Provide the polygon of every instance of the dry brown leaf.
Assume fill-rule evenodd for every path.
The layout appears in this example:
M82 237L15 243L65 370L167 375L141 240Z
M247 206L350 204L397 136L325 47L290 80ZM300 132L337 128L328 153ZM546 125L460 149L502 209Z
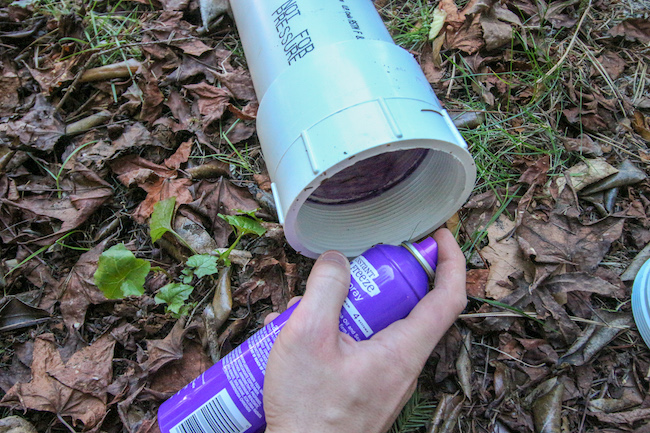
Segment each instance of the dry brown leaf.
M601 99L591 103L585 103L583 99L583 105L564 109L562 113L563 113L569 123L576 125L581 125L586 130L592 132L597 132L609 129L612 122L611 113L611 107L607 107L608 101ZM586 101L588 97L593 97L593 95L583 95ZM606 103L603 107L599 106L600 101Z
M436 84L440 82L446 73L443 68L439 66L436 66L436 59L439 55L434 57L434 52L431 45L426 44L423 49L421 54L420 61L421 67L429 83ZM438 44L444 42L445 37L444 34L435 39L434 44ZM442 45L437 46L438 52Z
M164 393L171 396L200 375L213 364L200 343L188 341L185 345L181 358L170 362L161 367L151 378L151 383L149 388L157 392Z
M473 388L471 378L473 369L471 360L472 358L471 354L472 348L472 335L469 331L464 338L461 346L459 355L456 361L456 368L459 381L464 394L467 399L471 400Z
M234 144L241 142L248 139L253 136L256 130L254 123L238 121L237 119L232 118L224 124L224 129L229 131L227 135L230 142Z
M235 215L237 209L245 211L257 210L260 206L252 197L248 189L237 187L225 178L221 178L216 182L204 180L192 187L194 200L191 207L202 216L205 217L206 221L212 224L212 232L219 248L228 246L228 239L233 230L226 221L218 216L219 213L226 215Z
M19 383L12 387L2 400L2 405L17 408L31 409L51 412L66 417L72 417L74 424L80 420L86 429L92 428L103 420L106 414L106 393L104 389L103 399L65 385L52 375L56 372L63 375L63 370L69 368L73 370L81 366L76 362L83 361L89 354L92 358L94 349L91 344L83 356L74 357L64 364L56 348L52 334L44 334L36 338L32 366L32 380L28 383ZM96 363L97 375L104 377L107 371L112 375L110 368L113 353L109 355L107 368L105 358L103 363ZM89 388L93 388L94 376L85 375L74 383L79 386L85 378L92 382L86 384ZM107 353L108 349L100 347L100 353ZM90 373L92 366L85 364Z
M176 170L169 169L146 160L136 155L129 155L110 162L110 167L124 185L129 186L136 185L145 190L148 194L133 213L133 218L140 223L144 223L153 211L154 204L171 197L176 197L176 206L189 203L193 200L188 188L192 185L191 179L177 178Z
M527 363L535 365L540 363L544 363L552 365L556 364L559 358L558 354L549 343L549 342L543 339L535 339L515 338L519 342L525 351L522 359Z
M444 45L445 49L458 49L470 55L479 51L485 44L485 42L482 36L482 30L479 15L475 15L469 20L459 29L455 31L450 28L448 28L445 34L445 40Z
M120 153L128 149L135 147L144 147L156 145L158 144L146 127L141 123L137 122L126 127L121 135L115 140L111 142L104 140L83 148L75 154L73 159L89 167L99 170L103 168L107 162Z
M449 394L442 394L442 396L433 415L428 431L430 433L450 433L454 431L459 420L458 419L462 409L464 400L462 396Z
M579 0L572 0L552 2L524 0L515 0L510 3L519 10L527 18L526 23L527 26L537 28L546 21L550 22L554 28L558 29L563 28L571 28L576 24L577 20L573 13L568 13L564 10L577 3Z
M584 226L575 219L562 214L560 210L551 214L549 221L539 220L529 213L525 215L522 224L517 230L517 237L524 240L527 246L526 253L533 262L541 264L569 264L575 266L578 271L593 272L609 249L610 244L621 237L624 221L620 219L610 218L589 226Z
M152 185L145 200L137 207L133 214L133 218L140 223L144 223L148 217L152 214L154 205L158 202L165 200L171 197L176 197L176 207L185 204L190 203L192 199L189 188L192 184L191 179L181 178L174 178L168 179L160 178L159 181Z
M183 358L183 341L186 334L196 326L190 326L186 329L184 320L178 320L172 329L166 337L160 340L147 340L147 359L141 364L144 371L150 375L154 374L167 364L173 361Z
M525 183L530 185L541 184L545 182L550 168L550 156L546 155L534 161L524 161L527 167L518 180L519 183Z
M500 299L510 294L512 290L508 284L508 277L518 272L524 272L528 279L532 279L533 272L529 263L527 263L524 256L521 251L516 239L512 237L501 238L510 234L515 227L514 222L511 221L503 214L487 229L489 244L480 251L481 256L489 263L489 275L485 290L486 297L494 299Z
M98 339L89 346L82 349L74 353L64 366L55 368L48 371L49 374L63 384L73 389L93 396L101 400L106 403L106 388L112 380L112 365L115 342L111 336L107 334Z
M566 150L571 152L575 152L586 155L586 156L597 157L601 156L603 153L602 147L598 144L593 141L590 136L585 134L582 134L576 138L564 138L562 141Z
M9 137L17 139L20 143L26 146L43 151L48 152L52 150L59 139L65 133L65 126L56 113L53 106L47 102L43 96L39 94L35 99L34 105L30 111L20 119L0 124L0 132L4 132Z
M650 142L650 123L641 112L638 110L634 112L634 117L632 121L632 126L635 132L641 136L645 141Z
M251 101L256 100L256 96L251 76L249 71L242 68L228 71L221 73L214 71L212 72L218 79L232 94L237 99L247 101Z
M292 296L289 292L289 288L285 286L284 272L280 262L272 257L264 256L254 258L249 263L245 271L240 277L240 286L233 294L233 300L240 305L246 305L253 304L263 299L271 298L274 306L276 310L286 308L286 302ZM286 299L283 306L283 299Z
M164 165L170 168L175 169L179 169L181 165L188 161L192 148L193 142L192 138L180 144L178 148L175 153L164 161Z
M12 114L17 107L20 100L18 94L18 90L21 84L18 76L12 62L7 59L0 59L0 116L4 116Z
M234 114L238 119L250 121L251 120L255 120L257 116L257 112L259 108L259 104L256 99L246 104L242 109L236 108L233 104L229 104L228 110Z
M61 184L61 189L68 193L60 198L53 197L48 191L49 187L43 190L47 194L31 195L24 195L15 201L0 198L3 203L23 211L23 221L32 221L49 224L50 230L39 235L35 229L29 234L20 232L17 236L23 236L40 245L49 245L64 234L76 228L86 221L94 212L112 196L112 187L95 173L81 167L65 177ZM35 214L42 218L34 218ZM33 189L33 185L28 186Z
M582 331L569 316L565 307L559 303L564 301L559 297L554 296L542 287L533 288L540 282L535 283L531 286L533 302L539 318L544 321L546 338L554 344L565 345L576 340ZM542 281L546 276L538 278Z
M72 81L75 77L75 73L72 71L78 59L74 56L66 60L54 59L48 56L43 56L39 68L35 68L27 67L33 77L39 84L43 93L48 95L61 86L66 82Z
M641 408L628 411L609 414L600 412L591 412L599 421L616 425L625 424L631 425L639 421L644 420L648 420L650 417L650 408Z
M199 218L189 218L184 215L180 214L181 210L174 219L173 223L173 227L177 234L195 251L199 254L209 254L219 247L218 246L215 240L210 235L202 224L194 220Z
M610 283L590 273L582 272L568 272L553 276L545 280L544 284L552 293L566 293L574 291L581 291L590 293L594 293L609 297L622 297L625 295L624 290L620 287Z
M594 324L588 325L583 331L578 339L574 341L570 348L564 353L559 362L574 366L578 366L585 365L618 335L628 329L633 325L633 319L631 314L618 312L614 313L602 310L598 310L593 315L592 320L604 323L608 326L598 326Z
M142 67L141 72L145 82L141 86L143 97L142 107L139 118L143 121L149 123L153 123L161 116L163 105L165 98L158 86L158 80L147 67Z
M228 58L231 57L231 52L227 50L217 48L209 51L200 56L198 59L192 56L186 55L182 55L181 61L179 66L165 78L164 84L177 83L185 83L189 81L196 82L196 77L202 76L209 84L214 84L216 80L214 73L218 70L233 70L232 66L228 63Z
M588 404L588 409L592 412L597 412L612 413L630 409L643 403L644 395L639 390L633 380L629 375L622 387L622 391L619 398L606 397L591 399Z
M459 28L466 22L465 13L459 11L458 8L453 0L441 0L438 6L445 14L445 24L447 24L454 28Z
M613 37L620 36L629 41L637 41L645 44L650 42L650 20L641 18L631 18L623 21L610 29L608 33Z
M575 165L564 172L565 176L559 177L554 180L557 186L558 193L562 193L566 184L566 176L571 180L572 188L579 191L609 176L618 172L618 170L609 164L602 158L597 158L593 159L588 159Z
M89 305L102 303L107 301L106 296L94 285L94 274L96 270L99 257L106 247L106 240L89 251L82 254L75 265L70 271L69 275L62 280L57 290L60 303L61 312L64 322L70 330L77 330L84 324L86 311Z
M5 332L35 325L49 321L49 315L47 311L40 309L28 304L17 298L12 296L11 297L5 296L0 301L0 332Z
M510 45L512 40L513 25L521 28L522 24L518 16L507 9L507 7L499 2L495 2L487 11L481 15L480 22L483 33L483 37L485 41L486 49L491 51L506 45Z
M213 122L221 118L230 105L229 102L232 96L231 92L225 88L212 86L202 81L201 83L183 86L187 89L196 97L200 113L203 117L203 128L204 130Z
M624 71L626 65L624 60L616 53L612 51L604 51L596 60L600 63L609 77L613 80L617 80ZM594 71L592 71L592 76L598 74L598 71L594 67Z
M212 49L206 45L199 39L190 37L195 27L183 19L183 12L177 8L183 7L184 0L166 0L170 8L163 12L153 20L144 22L146 34L155 40L163 42L170 41L168 44L181 49L186 54L198 56Z
M485 298L486 296L486 286L488 281L490 270L488 269L469 269L466 274L466 284L467 294L470 296Z
M177 90L172 90L164 104L170 109L170 111L178 123L173 126L173 130L176 132L180 130L192 130L194 128L198 130L201 129L193 125L192 120L193 115L192 110L189 104L181 94ZM197 117L200 113L196 113Z
M533 406L533 410L535 429L537 433L561 433L562 415L562 399L564 388L562 383L553 378L554 384L548 392L536 398Z

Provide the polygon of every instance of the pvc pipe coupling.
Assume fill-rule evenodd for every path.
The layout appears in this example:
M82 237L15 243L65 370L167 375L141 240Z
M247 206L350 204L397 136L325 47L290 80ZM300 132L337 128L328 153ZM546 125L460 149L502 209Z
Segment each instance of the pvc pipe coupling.
M280 223L284 225L286 239L294 249L305 256L314 257L329 249L336 249L351 257L358 255L373 245L381 243L397 245L406 240L419 239L446 221L467 199L475 183L476 169L465 142L437 98L415 59L405 50L395 45L371 0L232 0L231 6L260 104L257 117L257 132L271 180Z

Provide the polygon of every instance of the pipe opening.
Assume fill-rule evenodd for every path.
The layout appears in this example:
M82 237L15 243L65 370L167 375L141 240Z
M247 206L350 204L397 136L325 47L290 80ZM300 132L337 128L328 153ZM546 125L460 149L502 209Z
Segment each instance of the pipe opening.
M394 187L407 178L418 168L427 155L428 149L409 149L380 154L360 161L325 180L308 198L308 202L334 205L358 202L372 198L382 194Z
M432 223L441 224L450 216L449 212L456 209L462 190L457 187L466 183L466 167L454 156L446 152L430 149L419 148L395 152L393 163L387 164L386 153L367 159L347 169L352 171L337 179L317 195L312 194L300 208L296 220L296 233L303 241L303 246L318 253L334 247L350 257L360 253L372 245L382 243L397 245L406 239L412 239L425 234L432 229ZM385 173L376 165L388 164L390 168ZM358 187L362 192L353 192ZM323 197L332 201L325 202Z

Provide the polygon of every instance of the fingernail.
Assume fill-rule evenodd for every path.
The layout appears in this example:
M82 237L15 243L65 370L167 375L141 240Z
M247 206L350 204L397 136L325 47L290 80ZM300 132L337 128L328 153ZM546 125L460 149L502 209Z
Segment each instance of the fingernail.
M325 252L320 256L319 260L324 261L328 261L333 262L346 267L349 267L349 263L347 259L343 254L338 251L330 250Z

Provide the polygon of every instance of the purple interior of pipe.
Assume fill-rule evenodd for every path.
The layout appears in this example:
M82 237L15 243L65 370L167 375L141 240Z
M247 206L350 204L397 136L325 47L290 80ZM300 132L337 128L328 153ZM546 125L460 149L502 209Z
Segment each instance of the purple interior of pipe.
M378 196L401 182L417 169L427 155L428 149L412 149L385 153L363 160L325 180L311 195L307 201L326 204L344 204L361 201Z

